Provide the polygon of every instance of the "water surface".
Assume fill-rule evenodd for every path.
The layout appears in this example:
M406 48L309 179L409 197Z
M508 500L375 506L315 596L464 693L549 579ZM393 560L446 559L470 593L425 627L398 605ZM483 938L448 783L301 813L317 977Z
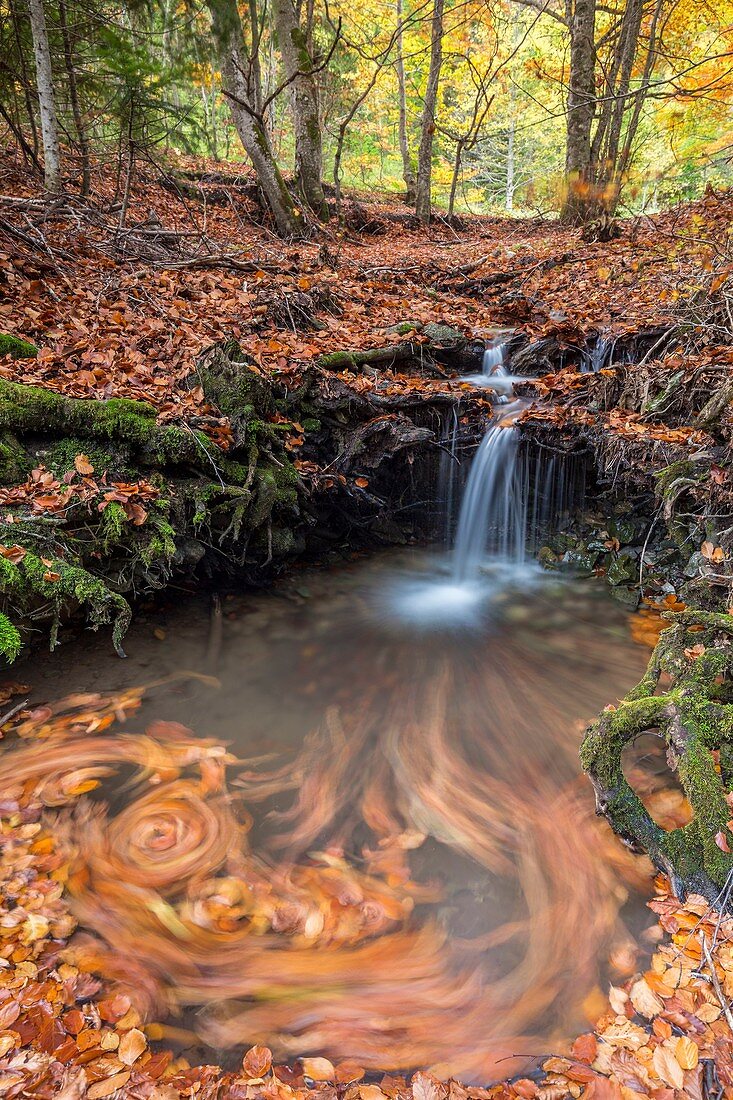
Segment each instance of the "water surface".
M367 1068L405 1070L421 1066L479 1081L505 1076L523 1065L516 1057L558 1051L602 1009L603 990L635 970L651 919L644 907L649 868L626 854L594 815L591 787L579 772L577 752L583 726L600 708L624 695L640 676L647 654L630 640L626 614L597 586L525 573L456 592L472 613L450 617L450 567L437 558L400 553L296 573L270 591L227 598L212 619L208 599L187 598L136 622L125 643L130 659L121 662L92 634L22 671L38 699L159 682L121 729L185 746L191 737L226 743L232 755L224 787L210 765L211 779L113 767L86 812L65 823L67 841L86 870L75 901L77 916L116 975L128 972L150 1015L180 1029L179 1040L225 1060L255 1042L267 1043L283 1059L309 1054L354 1058ZM185 669L217 679L176 678Z

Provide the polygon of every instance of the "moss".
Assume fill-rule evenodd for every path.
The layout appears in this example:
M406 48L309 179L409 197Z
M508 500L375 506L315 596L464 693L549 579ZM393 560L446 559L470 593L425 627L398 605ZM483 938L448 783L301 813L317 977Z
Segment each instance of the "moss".
M663 632L642 680L617 710L604 713L587 731L581 749L581 762L595 785L599 807L619 834L636 845L641 845L661 868L692 889L714 896L733 869L733 856L720 848L715 839L720 830L725 836L731 815L726 796L733 766L733 755L726 753L727 764L720 775L710 751L733 743L733 705L727 702L731 694L733 617L727 614L687 611L668 615L673 625ZM675 768L695 816L686 827L666 833L653 821L622 773L621 758L624 746L641 733L656 728L667 742L669 766ZM664 693L656 694L662 672L671 679L671 687Z
M72 437L65 437L51 444L43 455L44 464L57 478L62 479L65 474L75 469L75 461L78 455L85 455L93 467L95 479L110 471L121 476L127 472L126 454L103 447L90 440Z
M32 343L12 335L4 333L0 333L0 357L9 355L13 359L35 358L38 354L38 348Z
M22 644L20 634L17 628L4 613L0 613L0 654L10 663L16 660L20 652Z
M128 522L127 516L120 502L111 501L101 513L103 534L102 541L105 549L109 549L111 545L122 541L125 526Z
M201 464L221 459L221 454L204 433L174 426L166 427L157 426L155 409L147 403L118 398L105 401L69 398L43 388L15 383L0 379L0 428L10 429L21 435L25 432L47 435L122 442L141 455L144 461L165 466L170 465Z
M14 485L24 480L32 468L33 464L26 452L14 435L9 432L1 432L0 437L0 484L7 485Z
M321 426L321 422L320 419L312 418L305 418L302 423L303 428L305 432L313 433L319 430Z
M167 565L173 558L176 551L175 530L168 520L167 516L158 510L149 514L147 526L151 534L148 541L141 551L141 558L147 569L157 561Z

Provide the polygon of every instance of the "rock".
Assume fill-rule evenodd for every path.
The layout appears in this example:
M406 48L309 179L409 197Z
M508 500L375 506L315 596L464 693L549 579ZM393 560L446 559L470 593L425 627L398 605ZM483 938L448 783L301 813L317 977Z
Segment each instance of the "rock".
M424 336L427 337L431 344L443 348L457 351L463 348L467 341L466 338L462 332L447 325L435 323L428 323L422 330Z
M626 552L615 557L608 568L606 575L609 584L614 585L623 585L638 579L639 568L637 562Z

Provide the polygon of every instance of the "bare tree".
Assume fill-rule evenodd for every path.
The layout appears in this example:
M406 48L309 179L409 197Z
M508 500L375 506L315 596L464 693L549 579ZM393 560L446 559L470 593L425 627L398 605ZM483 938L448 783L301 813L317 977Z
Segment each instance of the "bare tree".
M59 191L61 187L61 160L53 85L53 76L48 35L43 4L43 0L28 0L36 69L36 78L44 158L44 180L46 189L51 192Z

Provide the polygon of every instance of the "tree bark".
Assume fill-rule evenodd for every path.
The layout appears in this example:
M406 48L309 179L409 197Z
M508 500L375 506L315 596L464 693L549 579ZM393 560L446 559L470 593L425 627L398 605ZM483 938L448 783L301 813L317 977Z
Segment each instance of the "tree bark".
M82 171L81 194L85 196L89 194L91 179L90 147L80 106L73 52L73 47L68 25L65 0L59 0L58 6L59 22L63 43L65 63L69 85L69 93L72 112L79 145L79 149Z
M306 235L305 221L288 190L274 157L262 118L257 116L248 100L247 72L248 67L240 18L235 0L207 0L212 20L212 30L218 53L222 75L223 89L229 100L232 118L246 152L253 164L261 188L275 220L278 231L282 236L302 237Z
M591 153L591 133L596 103L595 80L595 24L596 0L575 0L573 10L569 12L570 42L570 75L567 102L566 195L561 215L563 221L570 224L583 222L588 211L588 196Z
M46 189L51 192L58 192L61 187L61 160L58 133L58 127L53 90L53 77L48 36L43 5L43 0L29 0L29 9L36 68L36 76L44 156L44 180Z
M406 84L405 75L403 45L403 0L396 0L397 29L395 42L396 46L395 72L397 77L399 110L398 127L399 143L403 167L403 177L405 184L405 202L409 205L414 205L416 200L416 180L414 166L410 152L407 124Z
M421 223L428 224L431 216L431 192L432 160L435 126L436 104L442 64L442 48L444 0L434 0L431 30L431 45L430 64L423 111L421 137L418 155L418 164L416 198L416 213Z
M323 163L319 99L312 55L309 48L307 31L300 26L292 0L276 0L275 11L279 48L283 59L286 79L290 82L291 101L295 142L295 171L304 200L320 220L328 221L329 213L322 182Z

